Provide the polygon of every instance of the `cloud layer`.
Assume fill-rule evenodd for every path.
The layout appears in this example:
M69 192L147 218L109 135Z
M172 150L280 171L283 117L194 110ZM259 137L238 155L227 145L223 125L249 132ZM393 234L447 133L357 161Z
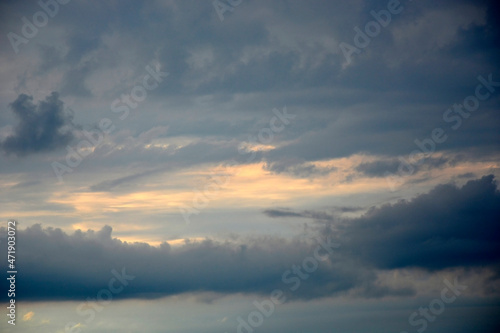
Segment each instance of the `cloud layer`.
M18 119L18 123L14 129L14 133L6 137L0 144L6 154L24 155L54 150L64 147L73 140L74 136L72 131L74 127L71 115L67 114L64 109L64 103L59 99L59 95L54 92L44 100L35 105L33 102L33 97L25 94L19 95L17 99L10 104L11 110Z
M440 270L456 267L487 267L496 271L500 262L500 249L498 219L500 215L500 194L491 175L469 182L461 188L451 185L442 185L409 201L404 201L371 209L360 218L337 221L328 214L271 210L266 213L275 218L292 218L301 216L314 219L323 230L316 235L309 235L309 240L287 240L274 237L256 237L223 242L207 239L200 242L189 242L173 249L167 242L156 248L144 243L127 243L111 237L112 229L108 225L99 231L76 232L70 236L59 229L44 228L37 224L18 233L19 261L24 264L18 280L21 299L39 300L56 299L78 299L97 292L107 284L114 269L136 277L119 297L140 297L151 298L189 292L248 293L268 293L276 288L288 290L302 273L294 272L293 265L301 266L306 258L311 257L319 244L315 237L327 243L326 234L339 243L325 262L319 261L318 269L312 273L293 294L296 298L311 298L332 296L355 291L365 297L378 297L392 295L411 295L414 291L409 287L393 287L377 282L377 271L407 268L430 270ZM286 270L292 270L284 277Z

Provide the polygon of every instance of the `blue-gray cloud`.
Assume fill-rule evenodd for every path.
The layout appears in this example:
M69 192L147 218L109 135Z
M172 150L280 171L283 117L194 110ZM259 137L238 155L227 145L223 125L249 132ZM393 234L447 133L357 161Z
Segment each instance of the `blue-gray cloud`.
M469 181L461 189L451 184L438 186L428 193L419 196L409 201L402 201L392 205L387 205L369 210L363 217L349 221L342 228L342 235L350 239L351 253L369 264L382 269L409 267L419 267L429 269L441 269L449 267L494 265L498 267L500 263L500 228L498 222L500 218L500 193L492 176L486 176L480 179Z
M22 93L10 106L12 111L18 119L18 123L14 130L14 134L7 136L0 144L6 154L26 155L32 153L55 150L65 146L74 138L73 131L74 127L72 115L65 112L64 107L64 103L59 99L59 95L54 92L44 100L35 105L33 102L33 97Z
M498 224L500 217L500 194L493 176L489 175L476 180L469 180L461 189L452 184L439 185L428 193L420 195L411 200L401 200L394 204L386 204L379 207L371 207L362 217L351 219L341 219L330 213L319 211L295 211L288 209L268 209L264 213L270 217L279 218L301 217L313 219L320 225L323 232L333 233L338 237L349 240L342 250L357 258L366 264L379 269L392 269L414 267L436 270L460 266L492 266L497 268L500 263L500 228Z
M137 277L120 297L158 297L186 292L211 291L222 293L265 293L275 288L283 287L283 272L313 254L316 244L298 240L288 241L274 237L257 237L222 243L208 239L198 243L188 243L178 248L171 248L166 242L156 248L144 243L127 243L111 237L112 228L107 226L98 231L76 232L70 236L61 230L35 225L18 232L18 260L24 264L18 280L19 288L23 293L20 298L36 300L57 299L79 299L104 287L111 269L124 267L129 274ZM500 194L492 176L486 176L481 179L470 181L461 188L451 185L442 185L409 201L373 208L361 217L342 221L327 213L308 211L296 213L290 210L272 209L265 211L268 216L284 218L306 217L322 225L319 237L329 235L342 245L328 257L328 264L319 265L318 269L293 295L298 298L312 298L337 295L357 288L366 297L381 297L385 295L410 295L411 289L396 289L377 284L375 271L410 267L437 270L453 267L488 267L497 271L500 260L498 219L500 215Z

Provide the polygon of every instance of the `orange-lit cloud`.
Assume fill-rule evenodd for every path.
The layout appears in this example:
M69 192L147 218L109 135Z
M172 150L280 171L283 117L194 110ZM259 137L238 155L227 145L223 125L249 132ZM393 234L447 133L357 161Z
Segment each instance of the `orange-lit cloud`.
M32 311L31 311L27 313L23 316L22 320L24 321L28 321L32 320L33 316L34 316L34 312Z

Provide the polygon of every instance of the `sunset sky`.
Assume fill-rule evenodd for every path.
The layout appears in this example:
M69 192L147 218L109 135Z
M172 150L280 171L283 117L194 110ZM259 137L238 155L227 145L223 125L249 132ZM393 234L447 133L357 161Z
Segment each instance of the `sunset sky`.
M496 1L413 1L409 0L299 1L284 0L148 1L10 0L0 3L0 257L7 258L7 220L17 220L16 326L9 325L4 306L0 331L36 333L91 332L246 332L370 333L385 332L498 332L500 321L500 198L497 182L500 176L500 8ZM0 299L7 306L7 291L2 287ZM0 267L6 274L8 261L2 259Z

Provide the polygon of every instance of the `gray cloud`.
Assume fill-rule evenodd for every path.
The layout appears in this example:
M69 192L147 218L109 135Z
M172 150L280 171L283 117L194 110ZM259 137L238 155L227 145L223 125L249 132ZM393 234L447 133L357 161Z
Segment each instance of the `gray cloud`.
M126 176L111 180L107 180L91 186L89 188L90 191L95 192L110 191L119 186L126 183L145 177L159 173L165 171L164 169L155 169Z
M299 212L295 212L289 209L265 209L264 214L270 217L275 218L294 217L309 218L318 221L326 221L330 222L330 221L334 220L334 216L330 213L314 211L310 210L306 210Z
M393 173L397 172L399 165L402 163L396 159L392 159L390 160L379 160L372 162L361 163L360 165L356 166L356 170L363 173L368 176L383 177L386 175L386 172Z
M308 235L334 236L342 245L291 296L302 301L284 306L260 328L263 332L294 331L331 332L333 328L344 332L405 331L410 313L427 304L433 294L444 276L457 276L470 289L428 328L438 332L492 330L499 291L498 188L491 177L475 180L464 186L442 185L429 192L429 184L454 180L461 184L490 172L499 177L500 125L500 89L494 84L495 91L455 130L443 120L443 112L475 92L478 74L500 83L500 45L499 2L487 0L401 1L405 9L347 64L339 45L342 41L353 44L356 26L362 28L373 19L371 12L384 9L389 1L371 0L337 1L312 0L244 1L220 21L211 1L73 1L59 6L57 14L14 54L6 33L23 34L23 16L31 21L40 7L37 1L0 1L0 65L2 69L0 101L0 177L4 191L0 197L4 221L22 210L19 234L18 317L20 331L57 332L74 312L73 302L54 302L46 309L45 301L69 300L84 301L108 286L112 268L137 276L116 298L154 298L172 295L181 296L149 302L118 302L106 308L85 331L126 331L140 326L145 331L164 331L166 326L177 332L235 332L235 316L248 314L237 303L269 294L274 288L289 289L281 274L310 255L316 245L305 240ZM209 179L208 170L231 161L264 165L263 176L280 173L280 179L320 177L335 172L336 168L322 168L330 159L365 155L373 162L354 165L337 190L327 187L312 196L298 189L275 188L280 194L236 191L244 196L211 202L195 222L185 226L173 205L185 200ZM75 121L94 131L102 118L110 118L116 128L61 184L56 182L50 162L68 163L64 145L85 138L84 131L74 131L72 117L63 111L61 99L75 110ZM397 192L387 194L375 178L364 187L360 177L383 177L386 172L397 173L400 161L417 148L413 140L428 138L435 127L443 127L448 137ZM273 109L285 106L297 117L271 140L272 149L240 155L237 147L269 124ZM123 120L110 106L144 81L146 65L154 63L170 74L135 107L128 105L131 113ZM130 204L110 207L90 204L101 197L136 198L125 193L172 193L172 202L145 202L147 194ZM208 240L176 246L127 243L114 238L162 240L208 236ZM196 310L186 294L199 293L215 297L231 294L225 301ZM71 225L114 226L95 230L71 232ZM0 256L5 258L4 228L0 228ZM21 322L25 309L36 313L33 321ZM61 97L38 102L52 91L58 91ZM464 307L470 295L489 296L471 301L473 307ZM23 116L10 112L16 99ZM341 295L338 299L303 301ZM172 316L188 312L188 320ZM255 236L230 236L224 242L225 233ZM385 298L375 302L355 298ZM394 204L368 208L391 200ZM275 186L262 178L258 184ZM394 202L402 196L413 200ZM24 300L44 301L35 305Z
M362 217L348 221L342 228L341 235L350 239L351 253L374 266L383 269L410 267L420 267L428 269L441 269L449 267L464 266L498 265L500 261L500 229L498 223L500 216L500 193L492 176L486 176L478 180L469 181L461 188L451 185L439 185L427 194L423 194L409 201L404 201L371 209Z
M128 274L136 277L119 297L153 298L188 292L209 291L221 293L268 293L276 288L287 290L296 282L282 280L283 274L294 265L300 265L305 258L313 255L318 243L295 240L289 241L272 237L241 239L236 243L220 243L208 239L198 243L189 242L178 248L171 248L166 242L156 248L143 243L127 243L111 237L112 227L106 226L99 231L76 232L70 236L59 229L47 228L43 229L39 224L18 232L18 261L24 263L17 282L17 288L23 291L17 299L34 300L81 299L107 286L112 268L121 271L122 266ZM373 273L347 263L335 253L335 248L326 265L319 261L319 268L292 294L297 298L312 298L329 296L345 292L357 286L371 286L370 290L380 288L373 281L377 278ZM381 295L412 293L408 288L399 289L389 288L381 291Z
M268 210L264 210L264 214L265 214L270 217L276 218L277 217L304 217L303 214L289 210L285 209L266 209Z
M281 217L299 217L308 218L320 221L333 221L335 218L334 214L326 212L317 211L311 210L305 210L298 212L292 210L288 208L278 208L274 209L267 209L263 211L264 214L270 217L276 218ZM349 206L341 206L339 207L332 207L331 210L333 212L348 213L359 212L365 209L361 207Z
M64 38L53 43L41 41L41 53L37 71L40 75L59 74L58 91L74 97L90 96L89 81L95 82L100 70L117 77L116 83L97 92L111 101L129 88L135 75L121 75L122 67L141 76L145 65L155 57L171 75L154 91L149 92L147 103L160 98L168 107L148 111L148 117L130 118L125 127L147 130L154 124L170 122L172 130L169 135L192 135L205 139L210 135L217 135L228 140L241 138L243 132L252 126L249 115L261 116L261 110L287 104L307 112L308 120L283 134L293 141L267 154L266 159L272 172L287 172L298 177L308 177L324 170L317 170L305 162L352 155L360 152L391 157L410 153L414 148L413 139L426 137L433 128L442 124L442 111L472 93L477 75L492 73L496 79L498 71L498 23L493 14L498 5L490 1L446 1L438 6L414 2L372 41L368 50L364 50L349 67L342 66L345 60L337 45L341 41L352 42L355 24L361 26L371 18L370 11L381 8L378 2L361 2L351 6L323 1L271 3L247 3L221 24L210 2L186 3L160 6L154 3L137 4L127 0L121 9L106 1L94 7L84 3L73 3L65 8L51 24L67 31ZM491 99L482 103L479 116L468 119L469 124L438 148L444 150L461 150L468 146L490 150L497 146L499 117L496 108L498 97L495 93ZM304 161L304 166L285 167L286 161L294 158ZM445 15L447 25L430 20L428 15ZM193 119L175 119L180 109L184 115L189 109ZM434 22L412 28L409 22ZM398 33L407 34L410 42L398 39ZM281 31L298 31L292 38ZM86 22L83 17L92 17L92 25ZM430 37L426 29L437 32ZM471 10L484 15L469 15ZM116 52L117 47L128 52Z
M383 177L387 176L387 173L392 173L390 174L398 173L398 169L402 163L403 164L408 163L398 159L393 159L381 159L371 162L362 163L358 165L355 169L360 172L370 177ZM455 163L456 162L452 161L445 157L441 157L437 158L427 157L429 158L423 158L421 162L412 164L413 169L415 174L419 172L419 171L432 169L439 168ZM421 166L417 164L422 163Z
M57 93L53 92L49 97L35 105L33 102L33 97L23 94L19 95L17 99L10 104L11 109L18 119L20 121L15 128L15 132L0 143L2 148L6 154L15 154L20 156L40 152L56 150L65 146L70 143L74 136L72 131L74 126L72 122L73 117L64 111L64 105Z
M326 175L337 170L337 168L333 167L328 167L322 168L306 162L298 160L294 158L284 158L280 160L272 162L268 162L263 166L267 170L278 174L283 173L289 174L295 177L302 178L308 178L316 176L321 176Z
M230 242L219 242L208 239L202 242L189 243L173 249L166 242L156 248L144 243L127 243L111 237L112 228L107 226L98 231L76 231L72 236L60 230L35 225L19 232L19 261L24 263L18 282L24 298L35 300L60 299L79 299L96 292L107 283L111 269L125 267L127 273L137 277L120 297L158 297L186 292L207 291L222 293L265 293L275 288L283 288L282 273L312 254L317 244L311 241L287 240L272 237L257 237L234 240ZM365 297L380 297L390 295L410 295L413 290L406 288L392 288L377 283L376 270L389 270L409 267L437 270L455 267L489 267L496 271L500 261L498 218L500 214L500 194L492 176L486 176L478 180L470 181L461 188L451 185L440 185L428 193L418 196L412 200L370 209L363 217L341 221L327 213L308 211L298 213L285 209L271 209L264 212L270 217L306 217L321 223L321 237L329 234L342 244L330 256L327 264L320 264L318 269L293 295L298 298L311 298L331 296L355 290Z
M388 204L378 207L371 207L362 217L351 219L340 219L327 212L306 210L298 212L288 209L270 209L263 211L267 216L284 218L297 217L309 218L320 223L321 232L330 232L343 239L348 239L340 251L344 254L357 258L366 264L378 269L392 269L414 267L436 270L460 266L492 266L497 267L500 263L500 229L497 222L500 217L500 193L492 175L469 181L461 188L451 184L439 185L428 193L420 195L409 201L401 201L395 204Z

